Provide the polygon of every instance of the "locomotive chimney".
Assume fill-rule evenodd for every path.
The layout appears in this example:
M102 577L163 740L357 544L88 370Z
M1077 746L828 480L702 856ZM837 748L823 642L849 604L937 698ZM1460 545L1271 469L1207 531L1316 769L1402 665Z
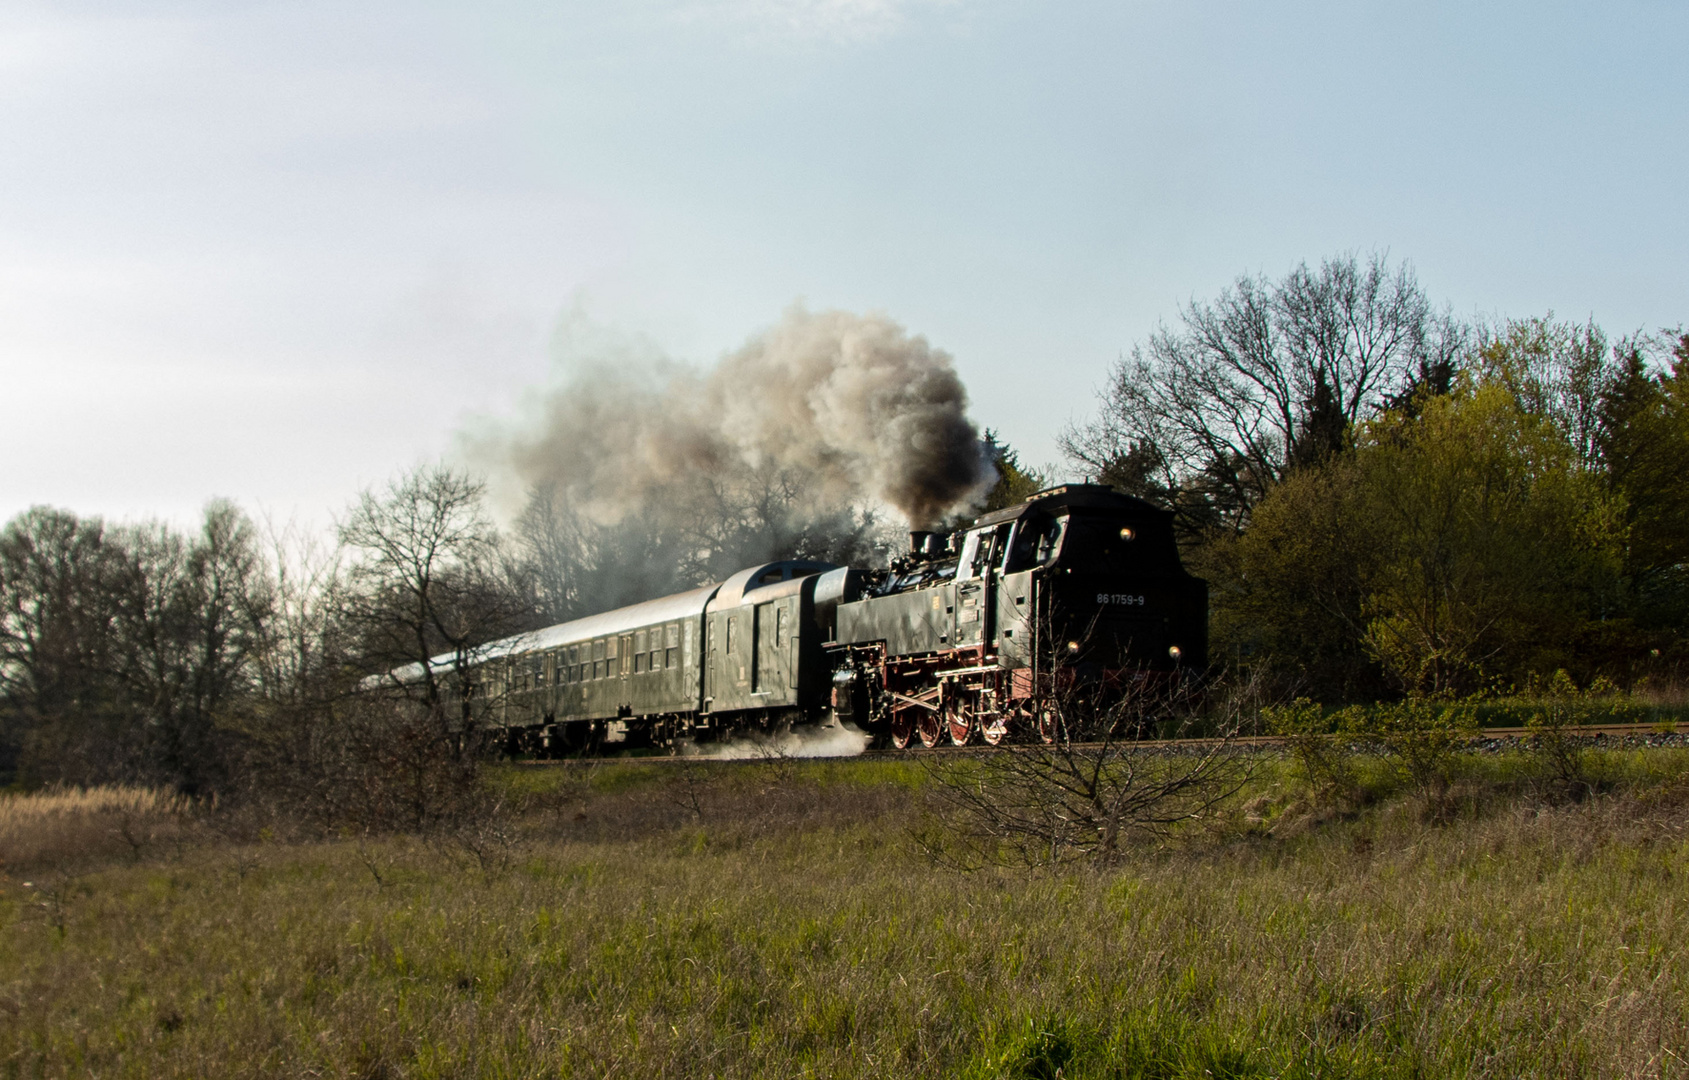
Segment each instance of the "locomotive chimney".
M925 530L910 530L910 551L912 555L920 556L926 553L928 538L933 534Z

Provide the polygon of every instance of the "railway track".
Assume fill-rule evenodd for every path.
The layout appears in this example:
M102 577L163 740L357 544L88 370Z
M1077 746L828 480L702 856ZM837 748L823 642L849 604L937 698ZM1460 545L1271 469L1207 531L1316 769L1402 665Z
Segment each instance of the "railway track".
M1675 726L1652 723L1568 726L1562 730L1567 736L1598 741L1657 737L1663 741L1682 741L1689 746L1689 732L1680 732ZM1133 741L1130 745L1145 748L1199 747L1225 745L1265 748L1286 745L1290 740L1285 736L1262 735L1241 735L1228 738L1194 738ZM1538 733L1526 727L1495 727L1480 729L1467 740L1469 747L1500 741L1522 741L1536 738ZM996 748L975 744L960 746L943 744L930 748L917 746L902 750L883 748L866 750L863 756L896 756L917 754L988 752ZM1104 744L1091 742L1073 744L1080 749L1094 749ZM1356 735L1350 741L1361 744L1376 740L1365 735Z
M648 762L666 764L713 762L752 762L782 759L865 757L917 759L937 755L991 753L1000 748L976 744L956 746L947 743L930 748L917 745L907 749L874 748L855 755L805 754L748 746L743 753L725 754L714 753L622 754L548 760L537 759L515 762L525 766L547 767L609 762ZM1652 723L1569 726L1563 729L1565 735L1601 744L1609 741L1622 744L1641 739L1656 745L1689 745L1689 732L1680 732L1675 725ZM1227 745L1263 750L1288 744L1284 736L1244 735L1230 738L1196 738L1133 741L1130 745L1143 749L1174 749L1191 750ZM1525 727L1482 728L1467 740L1468 748L1485 749L1496 743L1518 743L1534 739L1538 734ZM1089 742L1073 744L1076 749L1098 749L1103 743ZM1352 741L1362 745L1370 740L1365 736L1355 736Z

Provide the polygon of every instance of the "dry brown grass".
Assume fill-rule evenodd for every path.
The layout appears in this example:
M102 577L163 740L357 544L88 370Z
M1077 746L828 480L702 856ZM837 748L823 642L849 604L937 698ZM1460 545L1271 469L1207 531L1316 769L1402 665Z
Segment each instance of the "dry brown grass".
M181 796L147 787L105 786L92 788L64 788L32 793L0 795L0 870L16 873L43 867L79 866L121 854L139 858L159 843L181 837L191 805Z
M1683 753L1657 750L1613 757L1614 794L1556 806L1520 794L1463 802L1459 820L1433 825L1407 789L1352 812L1293 822L1304 803L1287 770L1261 769L1259 788L1186 844L1137 847L1112 870L960 874L935 871L903 831L920 804L919 768L879 764L715 767L691 774L656 765L539 771L508 779L505 793L527 804L507 858L477 867L442 845L403 837L169 847L49 886L0 880L0 1076L671 1077L1354 1077L1689 1077L1689 904L1689 814ZM1496 792L1516 764L1485 759Z

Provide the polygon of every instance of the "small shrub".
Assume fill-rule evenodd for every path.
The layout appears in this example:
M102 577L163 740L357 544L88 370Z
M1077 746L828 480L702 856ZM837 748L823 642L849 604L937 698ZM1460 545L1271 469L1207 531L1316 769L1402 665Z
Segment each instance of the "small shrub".
M1424 798L1434 816L1446 816L1449 809L1449 793L1458 752L1478 731L1472 702L1439 700L1415 696L1399 702L1378 705L1368 713L1351 710L1350 727L1382 744L1397 774Z
M1593 789L1584 736L1575 729L1581 727L1640 722L1647 711L1620 693L1611 683L1599 678L1581 691L1565 670L1560 668L1535 696L1537 700L1524 724L1532 737L1532 751L1539 761L1543 783L1553 792L1576 800L1586 797Z
M1311 800L1317 804L1352 803L1358 800L1359 786L1354 767L1350 736L1344 728L1347 713L1328 715L1326 709L1306 698L1297 698L1289 705L1263 708L1262 719L1268 732L1284 739Z

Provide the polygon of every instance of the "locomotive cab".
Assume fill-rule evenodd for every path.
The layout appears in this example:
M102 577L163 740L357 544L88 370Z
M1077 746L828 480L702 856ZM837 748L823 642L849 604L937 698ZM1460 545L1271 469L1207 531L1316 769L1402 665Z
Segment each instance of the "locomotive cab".
M1101 485L1067 485L1035 494L1021 504L981 517L962 539L956 574L958 610L980 612L965 631L958 625L957 643L993 647L1002 667L1043 666L1033 652L1038 649L1048 663L1091 668L1173 669L1206 665L1206 584L1185 572L1179 560L1169 512Z
M1180 563L1169 512L1105 489L1051 508L1043 525L1033 513L1016 522L1027 536L1018 553L1042 571L1042 616L1052 637L1049 646L1055 662L1088 667L1168 670L1207 665L1206 583L1188 574Z

